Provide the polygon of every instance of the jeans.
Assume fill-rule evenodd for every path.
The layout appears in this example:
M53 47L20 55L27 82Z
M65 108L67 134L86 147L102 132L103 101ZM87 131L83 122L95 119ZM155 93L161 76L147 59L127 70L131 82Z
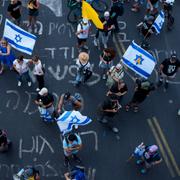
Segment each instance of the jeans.
M27 82L31 82L30 75L29 77L29 72L27 70L27 72L20 74L18 74L18 78L17 76L18 81L22 82L23 78L25 78Z
M80 73L78 70L75 81L76 84L80 84L81 83L83 79L83 75L81 71Z

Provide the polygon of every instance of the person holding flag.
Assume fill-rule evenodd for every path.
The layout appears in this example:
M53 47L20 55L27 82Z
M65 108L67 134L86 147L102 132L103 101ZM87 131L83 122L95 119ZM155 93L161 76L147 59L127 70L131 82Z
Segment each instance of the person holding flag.
M4 70L4 66L7 65L10 69L11 70L13 66L13 61L15 60L15 56L11 49L11 47L7 40L3 38L2 38L0 42L0 61L1 65L0 74L2 74Z

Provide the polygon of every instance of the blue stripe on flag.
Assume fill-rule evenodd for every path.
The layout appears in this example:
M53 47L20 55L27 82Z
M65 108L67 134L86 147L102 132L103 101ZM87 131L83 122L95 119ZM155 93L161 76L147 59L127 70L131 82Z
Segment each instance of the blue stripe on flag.
M30 34L23 31L22 31L14 26L8 22L6 22L7 27L8 26L17 32L32 39L36 40L38 38L35 36Z
M17 44L12 40L6 37L4 37L9 43L15 46L19 49L25 50L26 51L32 53L32 49L24 47L25 46L21 46Z
M143 70L138 67L132 63L128 60L123 57L123 60L125 64L133 69L140 74L147 78L151 75L150 74Z
M164 19L164 12L162 10L159 15L162 16L160 17Z
M150 54L140 47L135 44L134 41L131 43L132 48L133 48L142 54L147 57L154 62L156 62L155 58Z
M72 111L66 111L62 117L60 116L61 117L56 120L58 121L64 121L71 115Z
M158 24L154 22L154 24L153 25L157 32L158 33L160 33L160 29L161 30L158 25Z

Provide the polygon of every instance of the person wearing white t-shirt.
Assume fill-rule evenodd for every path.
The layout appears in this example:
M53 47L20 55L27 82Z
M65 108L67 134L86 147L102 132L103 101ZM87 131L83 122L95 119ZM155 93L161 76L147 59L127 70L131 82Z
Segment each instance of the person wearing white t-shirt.
M90 23L87 19L83 18L80 22L77 27L77 31L76 33L78 41L78 48L84 46L86 42L89 35L89 32L91 24Z
M24 57L22 56L18 56L20 57L13 62L13 66L16 71L18 74L18 86L21 86L23 78L25 78L27 80L29 88L31 85L31 80L29 74L29 64L32 63L32 60L28 59L24 59Z
M34 66L33 73L36 77L38 84L38 88L35 90L37 91L41 90L44 86L44 74L43 67L41 61L38 56L35 56L32 58Z

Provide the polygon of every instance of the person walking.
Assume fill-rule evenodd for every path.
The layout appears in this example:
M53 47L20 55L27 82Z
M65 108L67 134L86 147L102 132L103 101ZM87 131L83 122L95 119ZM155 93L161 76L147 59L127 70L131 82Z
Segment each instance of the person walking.
M115 32L119 32L118 19L118 17L123 15L124 11L123 3L119 0L112 0L112 5L110 11L110 16L112 20L113 24L115 28L114 30Z
M143 102L152 90L156 89L155 88L153 84L154 83L152 83L147 80L143 80L143 81L139 79L136 79L136 85L134 94L131 101L125 106L126 112L128 112L131 107L133 108L134 112L138 112L139 108L139 104Z
M16 72L17 72L18 86L21 86L22 84L23 78L25 78L27 80L28 84L29 88L30 87L32 83L31 82L30 76L29 73L29 66L32 62L32 60L28 59L24 59L24 56L21 55L20 57L13 62L13 66Z
M28 31L30 32L34 31L36 34L37 30L37 17L39 14L39 1L37 0L29 0L27 5L29 18Z
M8 13L9 17L10 16L13 23L19 26L21 21L21 14L22 2L19 0L11 0L9 4L7 9Z
M64 165L67 166L68 166L70 162L70 159L71 157L78 163L82 162L81 161L79 157L78 158L77 154L82 148L82 141L79 135L75 133L71 133L71 134L66 135L63 140L64 157Z
M110 97L112 98L110 99L114 99L119 101L119 104L125 94L127 94L128 89L126 83L122 80L117 81L119 82L115 82L107 93L106 95Z
M119 62L116 66L112 66L111 68L107 73L108 78L107 76L106 86L109 88L107 89L110 89L115 82L119 82L119 80L121 80L124 76L124 72L123 67Z
M38 89L37 87L36 91L40 91L44 86L44 72L45 72L43 67L41 61L38 56L34 56L32 59L34 66L33 73L36 77L38 84Z
M40 113L40 117L44 120L42 121L48 122L52 122L54 121L55 109L53 104L54 102L54 98L52 94L48 92L48 89L44 87L45 88L43 88L39 91L35 101L35 104L38 105L38 109Z
M171 56L170 58L166 58L160 65L159 72L160 76L159 81L157 85L158 85L159 88L163 83L164 81L164 86L165 90L167 90L169 83L169 79L171 79L175 78L177 72L180 68L180 62L175 51L173 51L171 52Z
M111 33L111 31L115 28L112 20L110 16L110 12L109 11L105 11L104 14L105 15L101 18L100 19L103 24L103 29L97 29L97 30L94 40L94 45L97 46L99 45L102 40L102 43L105 49L106 48L108 47L107 42L108 44L109 37Z
M89 77L90 78L92 74L91 66L89 62L89 57L88 53L82 52L79 55L77 60L76 61L77 69L77 73L75 81L75 86L79 86L81 82L84 82L88 80ZM87 77L88 75L88 78Z
M0 42L0 61L1 65L0 74L2 74L5 68L5 65L9 67L10 71L12 69L13 65L13 61L15 60L15 56L11 49L11 48L10 44L6 40L2 38Z
M88 38L91 25L91 23L87 20L89 19L83 18L79 23L77 27L76 35L77 37L78 43L77 47L78 45L78 48L80 48L84 46L85 46L85 44Z
M107 79L107 72L113 65L113 60L116 54L115 50L111 48L106 48L106 50L105 48L100 56L100 59L99 66L102 70L102 79L105 79L103 80Z

